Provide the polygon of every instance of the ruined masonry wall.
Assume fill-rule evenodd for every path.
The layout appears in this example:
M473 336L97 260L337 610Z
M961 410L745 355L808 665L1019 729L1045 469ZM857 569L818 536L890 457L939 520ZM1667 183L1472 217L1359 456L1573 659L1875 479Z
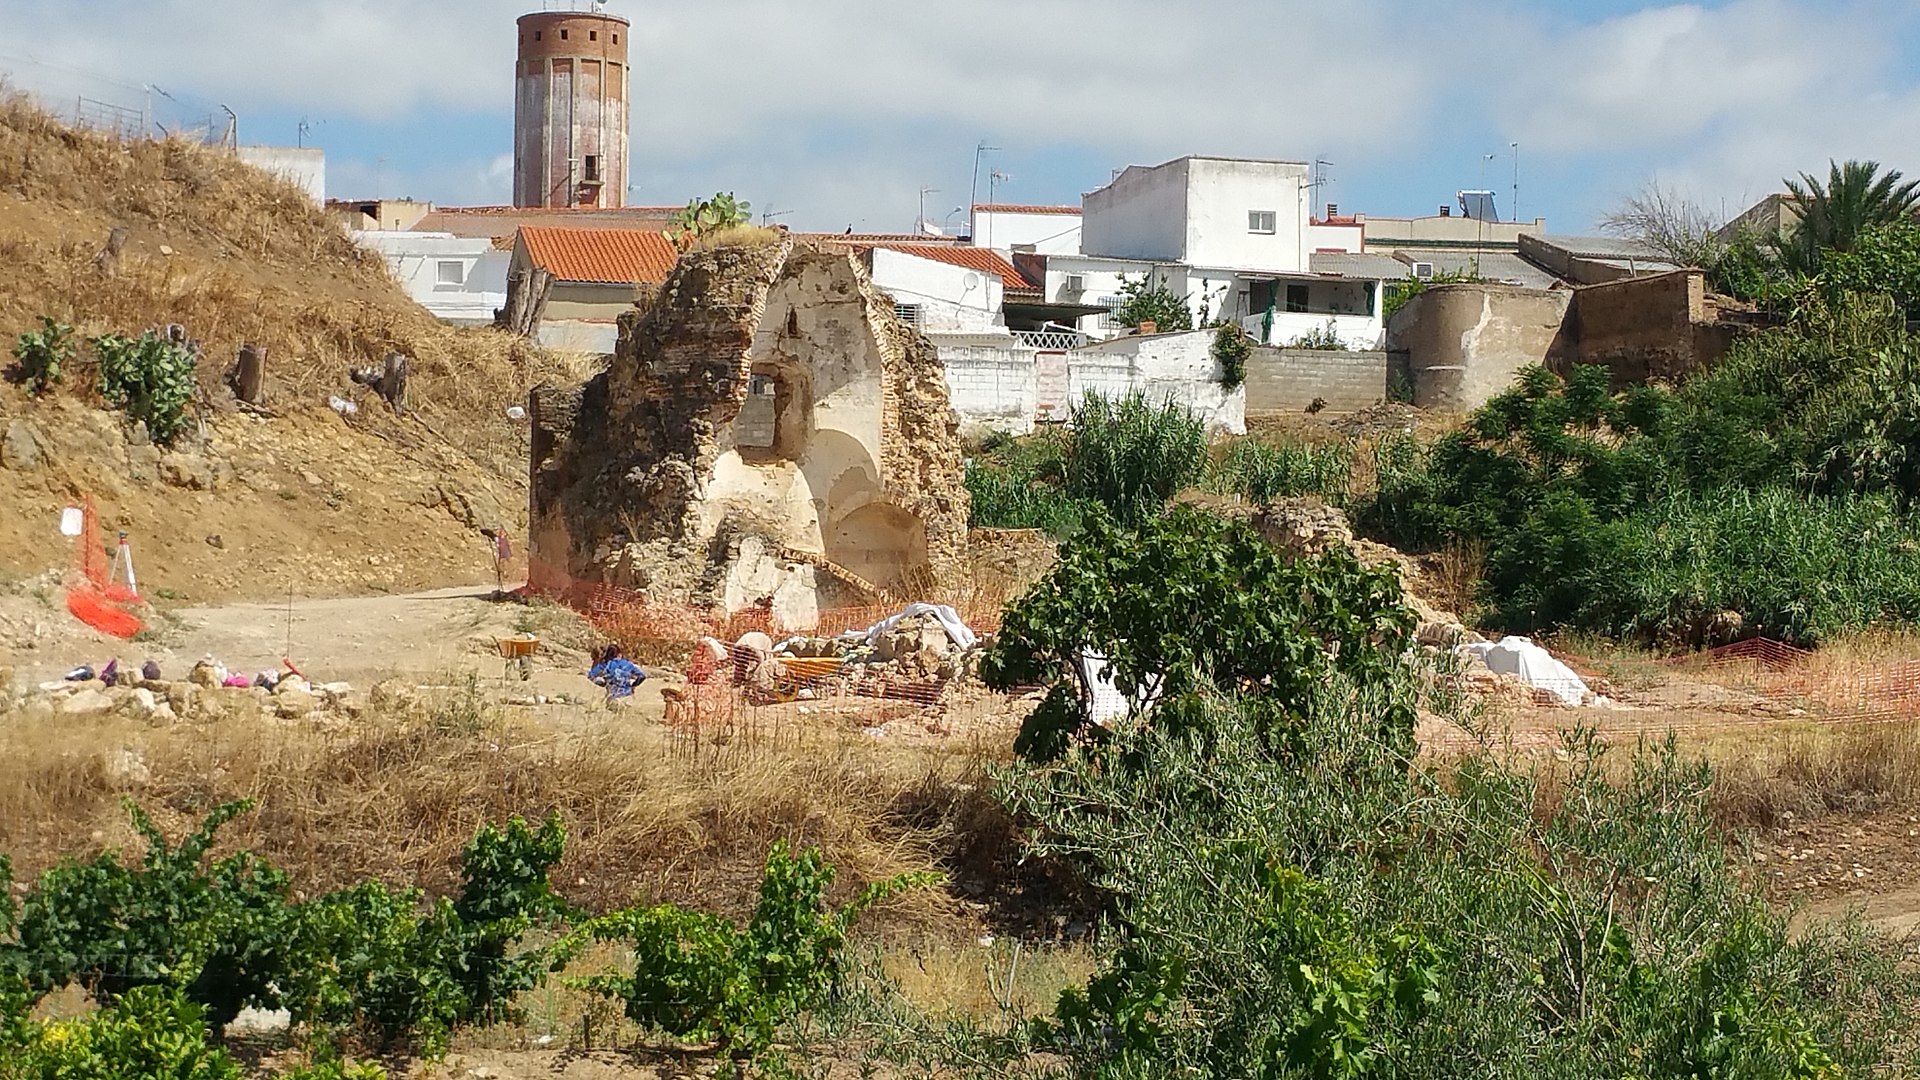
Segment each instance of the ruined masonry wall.
M534 559L571 577L642 590L655 602L731 608L771 602L793 620L827 604L874 601L868 582L891 595L952 595L967 579L966 500L957 428L937 356L926 340L896 320L892 307L851 257L783 241L764 247L687 254L651 306L622 317L619 345L609 371L579 388L542 387L533 394L532 547ZM748 400L757 378L766 395Z

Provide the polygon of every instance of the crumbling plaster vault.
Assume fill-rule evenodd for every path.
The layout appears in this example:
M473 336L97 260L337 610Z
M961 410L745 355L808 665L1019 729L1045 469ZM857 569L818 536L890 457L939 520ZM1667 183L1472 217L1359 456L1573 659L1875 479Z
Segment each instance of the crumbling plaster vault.
M967 502L957 428L940 363L931 344L895 318L891 300L851 256L782 239L769 245L688 253L651 304L624 315L610 369L579 388L538 387L532 395L531 556L574 579L639 589L650 601L733 611L770 602L783 623L802 626L824 608L952 593L966 580Z

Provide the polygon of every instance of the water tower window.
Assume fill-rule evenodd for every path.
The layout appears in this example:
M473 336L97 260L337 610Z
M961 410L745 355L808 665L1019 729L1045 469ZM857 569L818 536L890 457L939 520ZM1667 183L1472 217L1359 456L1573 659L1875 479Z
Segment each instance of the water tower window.
M569 39L569 31L563 28L560 32L560 37L563 41Z
M534 34L534 40L537 42L543 40L543 31L536 30Z
M597 41L597 31L589 31L589 37L590 41Z
M600 180L600 172L599 168L600 160L599 155L585 155L584 164L584 171L585 179L589 182L596 182Z
M612 44L617 45L619 44L619 37L617 32L612 35Z

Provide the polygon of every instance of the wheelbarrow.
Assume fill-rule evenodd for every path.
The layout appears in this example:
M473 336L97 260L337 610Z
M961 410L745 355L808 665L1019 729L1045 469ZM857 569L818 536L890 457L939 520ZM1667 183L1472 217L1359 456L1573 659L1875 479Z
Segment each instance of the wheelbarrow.
M507 681L509 675L517 668L521 681L530 680L532 673L532 657L537 653L540 642L536 636L494 637L495 648L503 661L503 683Z
M806 657L776 656L776 660L783 673L774 679L774 692L777 700L784 702L796 700L802 690L814 683L837 673L847 662L845 657Z

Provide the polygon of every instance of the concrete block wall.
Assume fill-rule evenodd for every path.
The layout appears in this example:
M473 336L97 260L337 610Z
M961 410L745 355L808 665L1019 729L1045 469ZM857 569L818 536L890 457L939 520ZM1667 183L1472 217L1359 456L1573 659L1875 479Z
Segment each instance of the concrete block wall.
M935 338L954 410L960 419L962 430L992 429L1019 435L1031 432L1038 409L1035 351L1030 348L984 344L956 343Z
M1336 413L1353 412L1383 401L1389 394L1388 357L1384 351L1347 351L1309 350L1256 347L1247 364L1246 407L1248 414L1303 411L1317 399L1325 400L1325 410Z

